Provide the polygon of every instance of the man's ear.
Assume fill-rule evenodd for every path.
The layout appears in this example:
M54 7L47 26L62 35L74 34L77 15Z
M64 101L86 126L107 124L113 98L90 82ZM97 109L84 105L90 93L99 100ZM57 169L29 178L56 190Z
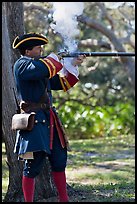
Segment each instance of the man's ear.
M29 56L30 52L28 51L31 51L26 49L25 52L25 54Z

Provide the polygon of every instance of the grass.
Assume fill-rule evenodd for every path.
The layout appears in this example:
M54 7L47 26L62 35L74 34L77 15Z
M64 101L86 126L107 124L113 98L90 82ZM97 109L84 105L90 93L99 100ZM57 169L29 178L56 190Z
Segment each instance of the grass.
M70 144L72 151L68 153L68 162L66 170L67 182L73 188L75 193L70 193L70 202L131 202L135 202L135 135L122 135L115 137L104 137L92 139L82 140L71 140ZM8 169L6 163L6 158L4 145L3 143L2 150L3 151L2 158L2 196L4 197L7 189L8 183ZM47 202L52 202L50 201L47 200ZM54 199L51 201L54 202Z
M70 141L70 143L72 150L68 155L68 163L66 172L68 184L72 185L83 196L77 196L76 201L78 198L80 202L134 202L135 198L135 135L122 135L115 137L98 138L86 140ZM75 197L71 200L75 202Z

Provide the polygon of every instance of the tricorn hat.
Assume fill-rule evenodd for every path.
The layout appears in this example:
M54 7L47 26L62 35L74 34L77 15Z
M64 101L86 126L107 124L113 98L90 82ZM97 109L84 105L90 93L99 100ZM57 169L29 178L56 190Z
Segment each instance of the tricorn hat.
M13 49L26 49L34 46L43 45L48 43L48 39L43 35L41 34L31 33L27 33L29 34L20 35L22 36L17 36L14 40L12 45Z

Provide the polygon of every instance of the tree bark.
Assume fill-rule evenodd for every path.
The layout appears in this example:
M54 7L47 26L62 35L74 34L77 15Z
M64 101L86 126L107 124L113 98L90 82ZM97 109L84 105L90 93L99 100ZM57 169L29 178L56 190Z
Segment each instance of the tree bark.
M7 158L7 162L9 169L9 183L7 192L3 202L24 202L24 199L22 189L22 176L23 162L17 161L17 155L13 151L15 143L16 135L11 129L11 120L12 116L16 113L16 103L13 90L14 89L16 94L15 82L14 81L12 70L13 65L19 56L19 52L12 50L12 44L13 40L16 36L24 33L24 29L23 2L2 2L2 129L3 139L5 143ZM49 161L45 157L45 162L41 173L36 179L36 184L34 201L36 201L53 196L56 194L55 188L51 178Z

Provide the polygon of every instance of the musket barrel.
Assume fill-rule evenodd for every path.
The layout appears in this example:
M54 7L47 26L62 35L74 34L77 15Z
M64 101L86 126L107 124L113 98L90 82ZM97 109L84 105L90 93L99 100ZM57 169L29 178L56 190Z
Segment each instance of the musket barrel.
M133 56L135 56L135 53L129 52L73 52L67 53L63 52L61 54L61 52L57 54L63 57L76 57L80 55L86 55L86 57L96 56L97 58L97 56L101 57L102 55L102 57L113 56L119 57L120 56L130 56L128 57Z
M78 57L80 55L86 55L86 57L90 57L94 56L96 57L100 56L98 57L108 57L110 56L114 57L112 56L117 57L121 57L119 56L123 57L121 56L126 57L134 57L135 55L135 53L131 52L59 52L57 53L60 57L64 58L65 57ZM39 58L45 58L48 56L42 56Z

